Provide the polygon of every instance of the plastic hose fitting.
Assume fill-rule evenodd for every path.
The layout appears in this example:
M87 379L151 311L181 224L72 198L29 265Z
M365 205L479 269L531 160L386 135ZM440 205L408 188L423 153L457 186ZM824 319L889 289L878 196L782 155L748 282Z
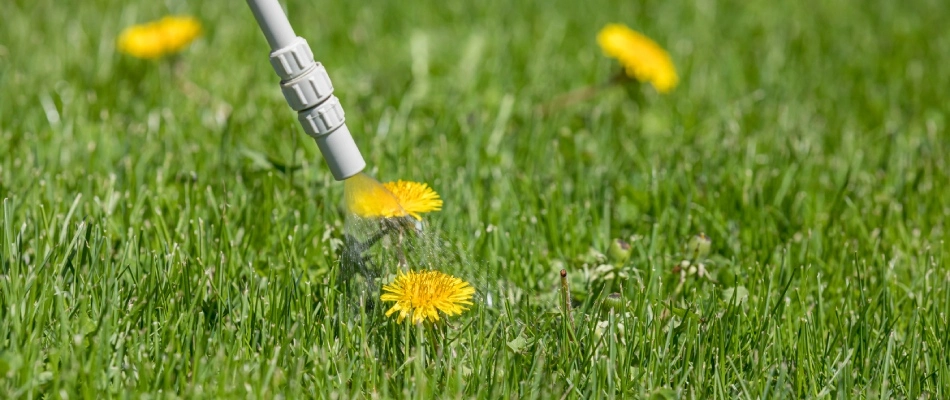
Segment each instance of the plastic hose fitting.
M249 5L271 48L270 62L274 70L281 80L280 87L284 97L290 107L298 113L298 119L306 133L314 138L331 172L336 180L344 180L362 171L366 164L345 122L345 114L339 101L333 94L334 88L327 72L323 65L315 60L307 41L301 37L296 36L277 0L247 0Z

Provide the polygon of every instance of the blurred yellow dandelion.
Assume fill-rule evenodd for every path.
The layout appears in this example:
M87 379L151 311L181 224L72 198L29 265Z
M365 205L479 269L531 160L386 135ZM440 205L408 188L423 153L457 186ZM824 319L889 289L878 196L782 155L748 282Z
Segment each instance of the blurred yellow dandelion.
M395 182L388 182L383 184L386 188L392 192L401 206L403 210L417 220L421 220L420 213L424 213L441 210L443 202L438 194L430 187L425 183L399 180Z
M160 20L128 27L121 33L117 41L117 47L119 51L142 59L153 59L179 52L187 46L201 34L201 24L197 19L186 16L168 16Z
M407 316L411 318L412 323L420 323L427 319L432 322L439 321L439 311L451 316L460 314L468 308L464 306L472 304L470 300L475 290L469 283L453 276L437 271L425 271L415 272L411 270L407 273L399 273L393 282L383 287L382 301L397 303L386 312L387 317L398 311L397 322L401 323Z
M668 53L659 45L647 37L621 24L608 24L597 34L597 41L605 55L617 59L625 69L627 75L642 82L650 82L659 93L667 93L677 86L678 82L677 72Z

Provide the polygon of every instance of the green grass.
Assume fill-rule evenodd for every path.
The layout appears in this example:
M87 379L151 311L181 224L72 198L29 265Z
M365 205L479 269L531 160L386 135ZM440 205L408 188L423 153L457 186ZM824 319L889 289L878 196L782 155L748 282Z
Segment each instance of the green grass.
M950 398L950 246L944 238L950 206L946 87L950 89L950 7L946 1L749 1L727 0L618 2L530 1L437 2L290 2L291 21L328 68L372 176L428 182L445 198L444 210L427 216L430 234L445 253L430 255L479 287L476 306L435 333L384 318L381 309L361 307L337 277L347 219L341 205L343 185L335 182L278 91L264 40L243 2L13 2L5 5L0 37L0 398L299 398L303 397L592 398L664 396L690 398ZM639 103L617 89L543 117L534 110L560 93L606 80L615 68L594 44L595 32L607 22L622 22L651 36L669 50L681 73L681 86L665 97L646 89ZM189 13L203 20L205 35L174 62L144 62L114 53L114 38L123 27L171 13ZM718 283L691 277L679 292L672 268L684 257L686 241L701 231L713 238L707 267ZM633 257L614 269L628 278L610 280L594 271L612 238L633 239ZM571 273L575 328L562 318L557 299L560 268ZM609 314L599 306L608 290L620 291L629 302L626 312ZM748 289L747 300L722 298L733 284Z

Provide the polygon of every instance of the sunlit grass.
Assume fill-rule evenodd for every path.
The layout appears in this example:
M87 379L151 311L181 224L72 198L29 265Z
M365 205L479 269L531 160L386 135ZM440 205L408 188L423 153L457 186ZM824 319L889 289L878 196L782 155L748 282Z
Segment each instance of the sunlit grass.
M82 398L169 393L185 398L370 397L590 398L677 395L688 398L868 397L947 398L950 394L950 273L945 221L950 217L946 88L950 86L948 4L937 0L879 3L851 1L491 2L467 4L372 2L289 2L290 20L328 69L370 174L382 181L424 181L443 198L441 211L425 215L425 229L456 263L445 268L477 288L471 308L443 325L419 326L385 317L386 304L360 301L380 296L349 292L338 271L346 235L342 183L335 182L279 92L263 37L243 3L14 2L5 6L0 36L0 398ZM667 95L616 88L546 115L535 110L564 92L603 82L617 70L595 43L597 31L611 22L623 23L661 43L677 66L679 85ZM176 57L151 62L116 53L116 37L126 26L171 15L195 15L204 34ZM560 307L560 269L568 270L574 325ZM688 241L703 231L711 240L710 252L697 261ZM612 259L608 248L615 237L631 243L629 260ZM710 279L673 272L701 261Z

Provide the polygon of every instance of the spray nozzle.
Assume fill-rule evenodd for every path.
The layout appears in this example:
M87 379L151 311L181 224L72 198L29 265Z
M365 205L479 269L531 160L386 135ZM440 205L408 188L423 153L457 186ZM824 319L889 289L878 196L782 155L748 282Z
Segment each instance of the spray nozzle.
M314 138L333 175L336 180L344 180L353 176L362 171L366 164L345 123L345 116L340 102L333 94L334 89L327 72L321 63L315 61L313 54L306 40L295 34L277 0L246 0L252 11L271 48L270 63L281 80L280 84L281 90L289 106L298 112L298 119L307 134Z

